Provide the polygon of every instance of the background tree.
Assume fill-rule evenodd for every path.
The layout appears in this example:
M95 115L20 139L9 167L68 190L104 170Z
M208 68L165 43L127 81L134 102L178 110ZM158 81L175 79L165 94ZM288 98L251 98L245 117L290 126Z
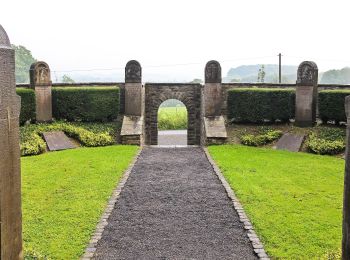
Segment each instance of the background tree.
M67 75L66 74L62 76L62 82L65 83L75 83L75 81Z
M265 69L264 65L261 65L260 69L259 69L257 82L264 83L265 79L265 74L266 76Z
M19 46L13 45L12 46L15 51L15 70L16 82L19 83L29 83L29 71L31 64L37 61L32 55L30 51L25 47L20 45Z
M201 79L196 78L191 81L188 83L203 83L203 80Z

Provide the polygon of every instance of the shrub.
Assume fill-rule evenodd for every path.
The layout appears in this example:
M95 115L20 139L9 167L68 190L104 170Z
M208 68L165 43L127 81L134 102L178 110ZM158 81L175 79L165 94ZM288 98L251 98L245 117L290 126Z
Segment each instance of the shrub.
M265 145L272 142L276 140L282 136L283 132L279 130L262 129L258 135L246 134L241 136L240 139L242 144L249 146L260 146Z
M320 154L325 154L332 155L342 153L345 149L345 129L333 128L323 128L318 131L314 132L309 135L308 140L306 145L308 150L313 153Z
M238 89L232 89L228 91L228 118L237 122L248 122L257 123L267 121L271 121L273 122L277 120L286 121L294 117L295 103L295 90L291 89L285 89L242 88Z
M36 108L35 91L31 89L23 88L18 88L17 87L16 92L21 98L20 122L20 124L23 124L28 121L35 121L36 117Z
M97 121L101 122L112 121L117 119L119 108L119 88L115 87L54 87L52 90L53 116L56 119L64 119L70 121L79 121L92 122Z
M348 90L324 90L319 92L318 96L319 108L319 117L323 120L321 121L326 122L330 120L334 120L337 123L341 121L346 121L345 108L344 109L345 97L349 95L350 95L350 91Z

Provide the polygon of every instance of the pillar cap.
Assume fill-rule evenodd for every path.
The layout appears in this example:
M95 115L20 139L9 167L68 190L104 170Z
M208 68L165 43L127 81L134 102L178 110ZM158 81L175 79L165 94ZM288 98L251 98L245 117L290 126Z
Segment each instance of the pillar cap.
M6 32L2 26L0 24L0 48L11 49L11 46L9 38Z

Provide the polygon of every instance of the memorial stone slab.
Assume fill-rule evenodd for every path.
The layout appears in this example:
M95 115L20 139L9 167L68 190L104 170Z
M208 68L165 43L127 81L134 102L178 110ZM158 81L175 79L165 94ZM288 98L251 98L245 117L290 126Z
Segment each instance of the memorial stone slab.
M304 139L305 139L305 135L298 135L287 133L280 138L276 144L276 149L279 150L286 150L294 152L299 152L303 143Z
M43 133L44 140L45 140L49 151L56 151L69 149L73 149L77 147L77 145L70 140L65 134L64 132L60 131L53 131L51 132L47 132Z

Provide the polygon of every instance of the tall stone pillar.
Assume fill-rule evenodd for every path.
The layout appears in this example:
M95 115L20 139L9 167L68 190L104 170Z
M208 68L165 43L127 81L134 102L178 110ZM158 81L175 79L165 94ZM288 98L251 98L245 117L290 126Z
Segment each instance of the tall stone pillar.
M124 114L121 132L121 142L124 144L134 144L139 145L142 143L143 123L143 100L142 77L142 70L141 66L139 62L135 60L131 60L126 64L125 71L125 77L124 102Z
M15 71L15 58L14 51L11 47L9 39L3 27L0 24L0 118L0 207L1 233L1 259L23 259L22 246L22 233L21 190L20 159L19 133L20 97L16 94Z
M308 127L313 126L316 122L316 111L318 92L317 93L318 77L318 69L316 63L309 61L304 61L299 65L297 73L297 78L295 112L295 125L302 127Z
M39 122L47 122L52 121L52 94L51 90L52 84L50 72L50 69L47 63L40 61L39 62L33 63L30 68L30 82L31 88L35 90L36 102L36 120Z
M218 61L212 60L207 63L205 69L205 85L203 90L202 99L202 112L203 116L202 139L202 144L204 145L208 144L223 143L227 140L227 135L224 118L221 113L222 101L222 84L221 67Z
M347 118L346 142L345 163L344 187L343 200L343 223L342 230L343 228L342 247L342 259L350 259L350 96L345 97L345 110Z

